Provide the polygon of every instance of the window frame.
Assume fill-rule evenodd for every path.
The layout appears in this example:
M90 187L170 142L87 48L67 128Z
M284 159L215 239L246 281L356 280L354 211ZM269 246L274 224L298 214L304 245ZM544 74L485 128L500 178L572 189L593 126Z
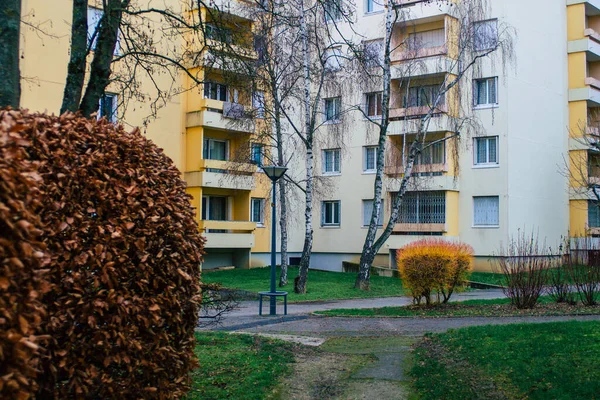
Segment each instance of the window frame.
M265 113L265 92L263 91L255 90L253 93L252 97L253 107L255 111L255 117L260 119L264 119L266 114Z
M323 122L326 124L333 124L340 123L341 117L341 96L335 96L337 97L323 98L323 113L324 117ZM327 112L328 108L327 106L328 102L332 102L334 110L334 113L330 119Z
M330 72L336 72L341 70L343 66L342 47L341 45L335 46L330 47L324 51L324 58L323 63L326 70Z
M323 5L324 11L324 19L326 24L339 21L342 19L343 15L341 8L343 4L343 0L326 0ZM328 7L333 7L333 12L329 12L332 10L327 10ZM329 5L329 3L340 3L338 4Z
M498 93L498 89L499 87L498 82L498 78L496 75L495 77L479 78L473 80L473 105L474 109L479 109L494 108L499 106ZM486 103L478 103L479 93L479 89L478 82L486 82ZM495 90L495 102L490 102L490 81L493 81L494 86Z
M265 225L265 211L264 213L265 199L263 198L258 198L252 197L251 200L251 209L250 218L251 222L255 222L257 225L257 227L264 227ZM258 203L259 209L259 217L260 215L259 221L254 220L254 213L256 209L256 203Z
M499 136L484 136L473 138L473 168L494 168L499 167ZM477 162L478 158L479 150L478 141L485 140L486 142L486 162ZM495 148L496 156L496 162L490 162L490 156L489 143L493 138L496 143L496 150Z
M341 175L341 148L335 148L331 149L322 149L322 174L328 176ZM333 155L332 164L332 170L327 172L327 156L329 152ZM335 155L337 153L338 163L336 171L336 160Z
M112 98L113 100L112 107L112 111L110 115L106 118L109 122L114 123L118 122L117 114L118 108L118 95L114 93L105 93L100 97L98 106L97 119L104 117L103 110L102 103L105 98Z
M371 68L380 67L383 63L384 54L383 50L384 44L384 38L379 38L377 39L363 41L364 64L366 68ZM376 46L379 49L375 49Z
M341 227L341 200L325 200L327 201L322 201L321 206L321 227ZM326 221L327 213L327 208L328 204L332 206L332 214L331 212L332 219L331 223ZM335 221L336 214L335 213L336 209L335 207L337 203L337 222Z
M229 85L228 85L213 81L204 82L203 93L203 97L206 99L225 102L229 102L231 97ZM217 98L213 98L207 95L207 87L210 87L209 94L212 93L212 85L216 85ZM221 88L224 88L225 94L225 100L219 99L221 92Z
M500 228L500 196L496 195L490 195L488 196L473 196L473 223L472 228ZM476 206L477 202L476 199L496 199L497 202L496 205L497 216L496 214L497 224L489 224L477 223L476 213L477 211Z
M252 142L250 148L250 158L249 162L258 166L262 166L263 158L263 149L264 145L261 143L256 142ZM256 155L258 155L258 159L257 160ZM258 149L258 152L256 152L256 149Z
M370 174L376 173L377 167L377 154L378 146L374 145L370 146L363 146L363 173ZM373 168L368 168L368 153L370 150L374 150L375 154L374 153L373 164L374 162Z
M369 226L372 212L368 213L366 211L365 204L373 204L373 199L362 199L362 227L365 228ZM379 227L383 227L384 223L385 205L385 200L381 198L381 208L379 218L377 225ZM368 214L368 223L366 220Z
M498 46L498 18L485 19L487 20L476 21L472 23L473 37L473 48L475 52L481 52L485 51L490 50ZM493 42L487 37L484 43L481 38L479 38L477 34L478 26L482 26L488 23L493 23L494 25L492 28L492 33L495 33L495 38L493 38ZM488 40L490 40L489 47L485 47L488 45ZM481 45L482 47L477 46Z
M229 161L229 157L230 145L229 140L223 139L218 139L207 137L203 139L203 147L202 158L206 160L225 161ZM221 160L210 158L211 156L210 146L210 142L218 142L225 143L225 160ZM209 157L205 157L205 152L207 152L208 156ZM208 148L207 146L208 143Z
M383 113L382 98L383 92L379 91L380 92L369 92L364 94L365 98L365 113L368 118L373 119L381 119ZM371 102L370 102L373 98L375 102L374 106L375 114L371 115L369 109L370 111Z
M385 11L385 4L379 4L379 2L384 2L384 0L365 0L364 10L364 14L367 15L379 14ZM375 9L374 5L376 4L380 7L379 9ZM371 5L372 10L369 10L369 5Z
M87 10L87 19L88 23L87 32L87 48L91 51L95 51L96 46L99 32L100 23L104 15L104 10L105 9L88 5ZM115 43L115 48L113 54L116 56L120 54L120 32L117 32L117 39ZM90 31L93 26L93 32Z

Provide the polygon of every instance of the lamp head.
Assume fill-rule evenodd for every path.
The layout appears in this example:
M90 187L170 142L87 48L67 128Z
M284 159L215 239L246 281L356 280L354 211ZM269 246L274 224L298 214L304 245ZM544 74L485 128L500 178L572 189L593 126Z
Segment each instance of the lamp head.
M284 175L288 168L287 167L277 166L263 166L262 168L266 175L274 182L278 180Z

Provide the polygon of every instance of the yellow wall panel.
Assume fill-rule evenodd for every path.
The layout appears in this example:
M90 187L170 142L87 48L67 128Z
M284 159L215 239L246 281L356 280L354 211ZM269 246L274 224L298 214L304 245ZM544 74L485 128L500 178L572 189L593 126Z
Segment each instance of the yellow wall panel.
M586 200L570 200L570 236L578 236L585 235L586 232L587 222L588 205Z
M581 4L573 5L567 7L567 32L568 40L570 41L584 38L584 33L586 21L585 4Z

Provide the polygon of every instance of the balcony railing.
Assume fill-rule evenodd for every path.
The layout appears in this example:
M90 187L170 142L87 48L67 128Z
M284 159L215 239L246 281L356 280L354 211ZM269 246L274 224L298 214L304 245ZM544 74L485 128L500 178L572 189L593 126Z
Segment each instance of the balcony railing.
M227 161L203 159L199 162L198 171L185 172L184 177L185 181L188 187L209 187L225 189L242 190L252 190L256 187L254 174L257 170L256 165L249 163L243 163Z
M442 174L448 171L448 164L418 164L413 166L412 174L428 174L435 175ZM404 166L400 165L387 165L384 169L384 173L389 176L404 176Z
M448 54L448 48L445 44L444 46L425 48L413 49L415 50L407 49L402 51L394 52L391 58L391 63L399 62L403 62L409 60L444 55Z
M256 223L249 221L232 221L228 220L224 221L216 220L201 220L199 224L200 230L204 232L214 230L223 231L225 232L217 232L220 233L252 233L256 228Z
M430 106L417 106L419 107L396 108L390 109L389 119L393 120L395 119L410 118L414 118L426 115L430 112L431 108ZM435 108L433 113L434 115L446 113L448 112L448 108L447 104L442 104Z

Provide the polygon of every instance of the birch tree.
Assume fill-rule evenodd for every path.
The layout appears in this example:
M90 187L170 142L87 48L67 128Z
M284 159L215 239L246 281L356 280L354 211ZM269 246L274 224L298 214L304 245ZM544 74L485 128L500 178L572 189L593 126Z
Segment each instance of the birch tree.
M385 25L383 45L383 58L379 66L381 78L383 114L381 120L367 119L378 128L377 156L372 213L361 255L358 275L354 286L363 290L370 290L370 268L377 254L389 237L399 219L402 201L410 183L419 179L413 172L415 162L424 149L433 144L426 141L429 125L433 116L441 111L441 105L447 96L454 96L455 101L460 104L460 90L466 90L474 71L480 66L481 60L496 54L503 63L511 58L513 52L512 29L499 21L496 30L489 32L475 22L489 19L489 9L486 0L462 0L452 5L451 14L455 22L455 28L449 30L447 46L455 48L455 57L451 58L449 69L452 73L445 74L443 80L427 101L427 110L420 116L415 136L408 148L403 161L403 174L400 180L397 194L393 199L387 224L378 236L378 221L382 212L382 201L385 161L385 152L390 121L389 111L392 94L391 80L393 68L401 68L395 74L399 79L400 90L406 90L410 85L416 61L407 63L400 67L392 65L391 56L392 52L409 45L406 40L395 43L394 36L398 31L405 32L410 31L410 4L399 0L387 0L385 7ZM468 119L468 109L459 110L465 114L452 116L451 126L455 129L450 136L446 136L442 141L453 140L457 142ZM448 4L448 2L432 0L424 3ZM468 82L462 88L461 84L464 81Z

